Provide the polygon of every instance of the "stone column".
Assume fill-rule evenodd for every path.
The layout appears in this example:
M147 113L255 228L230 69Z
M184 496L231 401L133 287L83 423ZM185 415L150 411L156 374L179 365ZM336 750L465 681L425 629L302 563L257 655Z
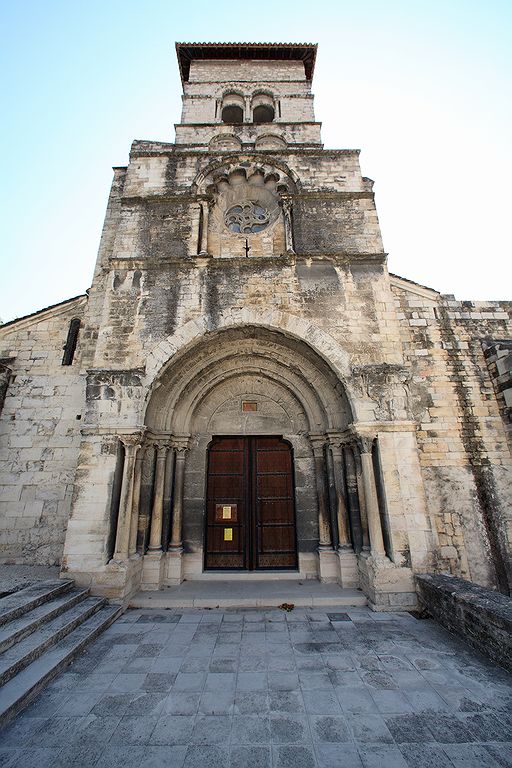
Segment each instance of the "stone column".
M362 476L364 488L368 526L370 541L370 547L371 555L377 558L381 558L386 556L383 539L379 508L374 473L372 454L372 449L374 438L370 436L357 436L357 444L360 451L362 470Z
M361 528L362 542L362 549L369 552L370 548L370 543L368 531L368 525L364 485L362 473L362 468L360 452L358 445L354 442L351 447L351 451L353 459L354 473L356 488L356 494L358 502L359 516Z
M166 584L173 585L179 584L183 581L182 566L182 559L183 549L182 538L183 504L186 453L188 445L188 438L178 438L173 441L174 451L174 484L172 502L173 500L171 535L167 555Z
M163 533L162 540L165 548L167 551L170 540L170 535L172 512L171 504L172 503L174 476L174 456L175 458L174 448L171 446L167 453L163 502Z
M142 580L141 586L143 590L158 590L163 584L163 570L164 562L163 558L162 541L163 503L164 493L166 460L169 446L161 442L156 442L157 448L154 482L153 502L150 526L150 537L148 549L143 559Z
M200 216L200 234L199 255L206 256L208 255L207 246L208 226L209 210L209 206L208 201L204 200L200 200L200 205L201 209Z
M318 551L319 555L319 577L321 581L338 581L338 569L336 557L333 549L329 516L329 509L326 485L326 471L325 450L326 440L325 436L311 436L315 467L315 474L317 490L318 509L319 543Z
M175 441L175 478L173 500L173 508L171 538L169 549L173 552L182 553L182 531L183 497L186 453L188 444L188 440L184 441Z
M146 450L146 446L141 446L137 453L135 462L132 503L130 527L129 546L129 555L132 556L136 554L139 513L139 507L141 490L142 474L142 466Z
M352 522L352 530L354 542L354 547L357 552L364 548L369 549L369 542L366 542L361 515L360 502L358 490L357 476L355 459L352 445L348 443L343 446L343 455L345 474L347 493L347 501L350 518Z
M336 505L336 515L338 531L338 540L340 549L347 548L352 548L347 508L345 502L342 483L343 473L343 466L342 449L340 443L331 443L330 447L333 463L333 469Z
M113 560L120 561L127 559L129 550L131 517L133 494L135 459L139 447L140 435L129 435L120 437L124 447L124 457L123 472L117 522L117 529L115 546Z
M333 468L336 500L337 506L338 546L339 572L339 583L344 587L352 588L359 586L357 560L351 538L349 518L344 490L349 491L343 487L344 467L342 443L338 441L331 441L331 453L333 461Z
M326 472L324 450L325 441L324 438L311 438L314 456L318 506L319 544L319 549L332 549L332 541L330 528L326 488Z
M150 538L148 549L150 553L162 551L162 534L163 506L165 475L165 471L168 446L160 443L157 446L156 466L154 486L154 496L151 519Z
M282 196L282 202L284 222L285 238L285 249L287 254L294 254L293 232L292 221L292 198L287 196Z

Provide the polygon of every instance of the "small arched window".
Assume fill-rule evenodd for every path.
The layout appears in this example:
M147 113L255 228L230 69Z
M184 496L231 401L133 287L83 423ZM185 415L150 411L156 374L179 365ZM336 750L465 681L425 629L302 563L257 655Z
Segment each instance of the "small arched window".
M254 123L268 123L273 122L275 115L275 109L274 100L271 95L264 93L258 93L253 96L251 104L252 110L252 118Z
M274 109L267 105L260 105L255 108L253 112L253 119L254 123L268 123L274 121Z
M244 117L244 100L242 96L235 93L224 95L222 102L221 116L222 122L230 124L239 124L243 123Z

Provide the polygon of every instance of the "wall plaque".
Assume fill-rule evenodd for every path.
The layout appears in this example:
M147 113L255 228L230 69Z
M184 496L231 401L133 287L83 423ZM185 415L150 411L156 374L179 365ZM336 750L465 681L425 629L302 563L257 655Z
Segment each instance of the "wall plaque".
M236 522L237 520L237 504L215 504L215 522L227 522L225 521Z
M242 401L242 411L245 412L253 412L257 411L258 406L257 402L246 401Z

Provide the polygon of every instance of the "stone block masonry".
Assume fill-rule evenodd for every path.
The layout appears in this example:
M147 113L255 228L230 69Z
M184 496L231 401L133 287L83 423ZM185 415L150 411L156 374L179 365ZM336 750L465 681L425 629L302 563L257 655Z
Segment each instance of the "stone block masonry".
M183 88L183 111L174 142L134 141L127 166L115 169L93 281L87 295L0 328L0 379L1 545L4 559L61 563L63 573L122 601L140 587L150 589L206 576L209 547L225 568L236 548L241 577L259 576L268 570L298 562L297 574L362 588L374 608L407 609L415 604L414 572L446 572L507 592L512 587L512 485L510 443L510 373L511 305L504 302L462 302L388 273L371 180L361 175L358 149L324 150L314 112L311 85L316 45L177 44ZM251 450L263 436L283 441L293 453L290 487L263 507L273 533L257 534L261 495L250 490L257 470L241 473L239 495L209 479L209 447L220 437L238 440ZM216 503L243 508L237 536L224 538L212 516ZM62 365L62 349L72 319L81 321L73 365Z
M508 670L512 672L512 600L508 597L458 578L445 575L422 574L416 576L417 589L421 606L443 626L460 637L471 646Z
M71 320L82 317L86 299L85 295L0 327L0 358L9 359L9 373L0 421L0 561L48 565L60 563L69 514L80 439L80 430L85 384L78 365L79 349L73 365L62 365L63 353Z

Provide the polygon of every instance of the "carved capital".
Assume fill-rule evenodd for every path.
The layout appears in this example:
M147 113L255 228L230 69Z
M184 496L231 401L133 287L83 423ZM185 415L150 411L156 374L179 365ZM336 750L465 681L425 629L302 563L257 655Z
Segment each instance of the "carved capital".
M327 436L328 436L328 442L334 456L340 456L344 446L348 445L353 439L353 435L348 432L329 432Z
M172 446L175 450L177 459L184 458L189 448L189 444L190 440L188 436L174 436L171 441Z
M168 442L157 441L155 444L157 451L157 460L165 460L168 451L170 447Z
M139 449L141 445L144 435L145 429L140 429L142 430L129 434L124 434L118 435L118 439L124 444L125 450L132 449Z
M324 449L327 443L327 439L325 435L321 434L310 434L309 436L313 452L315 458L324 457Z
M374 441L375 441L376 437L375 435L362 435L354 435L353 439L355 444L359 450L360 454L371 454Z

